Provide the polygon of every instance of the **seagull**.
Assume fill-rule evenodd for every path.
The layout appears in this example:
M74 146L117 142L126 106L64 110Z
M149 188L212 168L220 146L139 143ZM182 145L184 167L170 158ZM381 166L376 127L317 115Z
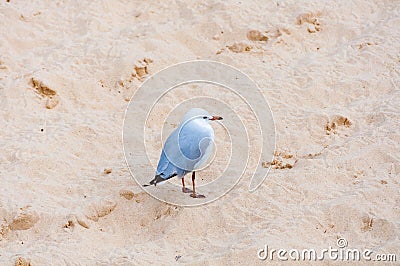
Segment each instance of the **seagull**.
M165 142L158 164L155 176L148 184L142 186L147 186L161 184L171 178L176 176L182 180L182 193L191 193L190 196L194 198L205 198L205 196L196 193L195 186L195 174L196 170L201 168L211 155L214 138L214 131L209 121L222 120L223 118L219 116L211 116L206 110L199 108L192 108L187 112L178 128L171 133ZM192 171L192 181L193 191L185 187L184 176Z

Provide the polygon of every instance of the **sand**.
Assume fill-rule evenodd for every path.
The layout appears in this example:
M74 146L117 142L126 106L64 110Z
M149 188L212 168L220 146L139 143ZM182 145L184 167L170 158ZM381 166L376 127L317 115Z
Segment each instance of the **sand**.
M350 248L370 249L378 253L400 253L400 182L400 139L399 135L400 103L399 77L400 7L396 1L210 1L203 3L176 1L165 3L134 1L11 1L0 2L0 124L0 265L38 265L139 264L266 264L257 258L257 251L266 244L275 249L309 248L320 249L336 246L337 238L345 238ZM121 135L125 110L132 95L147 77L173 64L194 59L208 59L229 64L248 74L260 87L272 110L276 129L275 159L262 158L265 167L271 166L271 171L259 189L252 193L247 192L248 182L241 182L221 199L201 207L189 208L169 205L153 198L143 191L131 176L124 158ZM156 131L150 157L156 159L161 149L160 132ZM160 126L156 115L151 130Z

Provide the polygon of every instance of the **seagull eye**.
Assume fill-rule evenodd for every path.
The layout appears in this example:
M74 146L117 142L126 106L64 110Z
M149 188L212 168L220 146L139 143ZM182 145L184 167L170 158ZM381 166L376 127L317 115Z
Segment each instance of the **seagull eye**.
M208 117L207 116L203 116L203 119L207 119Z

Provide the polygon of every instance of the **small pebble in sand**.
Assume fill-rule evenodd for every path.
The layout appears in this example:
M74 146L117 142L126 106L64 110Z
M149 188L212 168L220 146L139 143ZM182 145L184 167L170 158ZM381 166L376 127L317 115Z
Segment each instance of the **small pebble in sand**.
M110 168L105 168L104 171L105 174L108 174L112 173L112 169Z

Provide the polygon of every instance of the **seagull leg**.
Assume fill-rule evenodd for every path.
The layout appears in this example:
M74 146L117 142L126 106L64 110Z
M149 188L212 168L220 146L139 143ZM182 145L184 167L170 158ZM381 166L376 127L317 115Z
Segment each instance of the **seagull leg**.
M185 193L189 193L193 191L185 187L184 177L183 179L182 177L182 192Z
M205 198L205 196L204 195L196 194L195 189L195 171L193 171L192 174L192 178L193 190L191 195L190 196L194 198Z

